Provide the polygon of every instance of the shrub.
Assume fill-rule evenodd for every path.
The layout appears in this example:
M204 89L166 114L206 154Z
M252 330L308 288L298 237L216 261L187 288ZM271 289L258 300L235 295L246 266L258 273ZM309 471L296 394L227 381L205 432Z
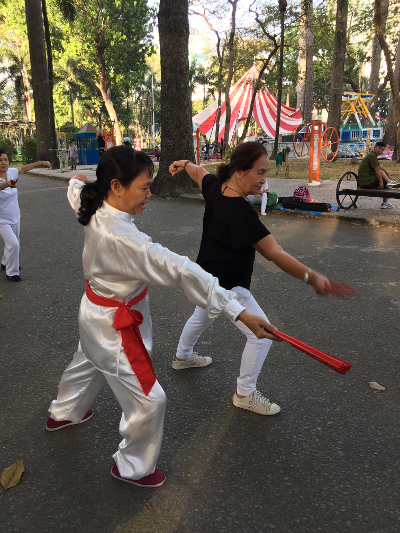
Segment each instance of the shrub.
M16 154L16 150L13 144L10 139L3 137L4 138L0 138L0 149L4 150L6 153L8 157L10 163L13 161Z
M22 145L21 149L21 153L24 161L27 163L31 163L37 161L37 140L34 138L27 138Z
M66 145L68 148L69 141L74 141L72 142L76 143L76 133L80 128L76 126L70 122L68 122L60 126L59 130L60 132L64 132L66 136Z

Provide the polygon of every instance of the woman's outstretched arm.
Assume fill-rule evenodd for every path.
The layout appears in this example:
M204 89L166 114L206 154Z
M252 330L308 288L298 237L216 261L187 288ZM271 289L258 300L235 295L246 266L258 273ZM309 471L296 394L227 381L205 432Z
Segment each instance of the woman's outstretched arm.
M200 189L202 189L202 181L204 176L209 173L202 167L195 164L188 160L180 160L172 163L169 168L170 174L174 175L182 171L186 171L192 180L196 182Z

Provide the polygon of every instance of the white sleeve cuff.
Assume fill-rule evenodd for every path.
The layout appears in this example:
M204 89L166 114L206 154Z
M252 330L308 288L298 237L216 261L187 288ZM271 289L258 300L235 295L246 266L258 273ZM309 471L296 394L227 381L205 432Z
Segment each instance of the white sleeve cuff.
M233 299L229 301L229 302L224 308L223 310L227 317L234 321L236 321L238 316L241 312L245 310L245 308L235 299Z

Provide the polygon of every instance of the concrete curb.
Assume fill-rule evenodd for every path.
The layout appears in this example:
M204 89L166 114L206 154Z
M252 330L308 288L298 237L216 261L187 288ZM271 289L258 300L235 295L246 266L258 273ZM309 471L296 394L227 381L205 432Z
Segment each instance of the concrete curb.
M366 226L379 227L390 229L394 231L400 231L400 218L397 214L385 217L376 213L375 210L363 210L363 212L359 209L352 209L348 211L341 210L333 212L321 213L309 213L297 210L272 210L268 211L267 220L269 216L282 216L310 218L328 221L338 220L342 222L350 224L355 223L361 224ZM95 176L95 170L91 169L80 169L76 171L69 171L62 174L58 171L51 173L51 170L29 171L29 175L59 181L68 182L76 173L83 172L91 178ZM189 193L180 195L178 201L187 201L191 202L204 203L204 199L202 194L192 194Z

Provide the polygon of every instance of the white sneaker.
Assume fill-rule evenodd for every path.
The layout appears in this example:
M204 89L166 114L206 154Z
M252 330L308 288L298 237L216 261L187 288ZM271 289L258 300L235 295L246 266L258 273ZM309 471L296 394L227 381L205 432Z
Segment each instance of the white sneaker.
M281 409L278 405L269 401L269 400L262 396L260 392L256 390L250 395L243 398L239 398L235 392L233 399L233 404L237 407L252 411L258 414L265 415L274 415L279 413Z
M397 181L393 180L389 180L387 183L388 186L396 186L400 184Z
M189 359L183 360L177 359L175 355L172 362L172 368L176 370L191 368L198 368L207 366L212 363L212 357L201 357L194 353Z
M392 209L393 207L393 205L388 202L384 202L382 203L380 208L383 209Z
M261 216L266 216L266 212L264 211L265 212L261 212Z

